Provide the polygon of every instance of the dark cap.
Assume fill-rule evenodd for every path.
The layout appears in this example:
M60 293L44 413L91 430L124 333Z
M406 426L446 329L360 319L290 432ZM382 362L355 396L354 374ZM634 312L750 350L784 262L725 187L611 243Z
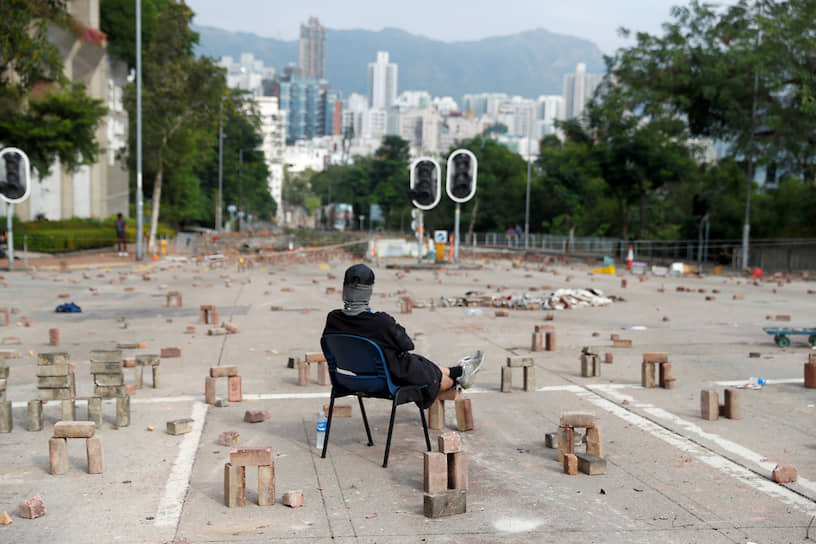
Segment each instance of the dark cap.
M374 272L369 267L364 264L357 264L348 268L345 273L343 285L356 285L360 284L367 285L373 285L375 278Z

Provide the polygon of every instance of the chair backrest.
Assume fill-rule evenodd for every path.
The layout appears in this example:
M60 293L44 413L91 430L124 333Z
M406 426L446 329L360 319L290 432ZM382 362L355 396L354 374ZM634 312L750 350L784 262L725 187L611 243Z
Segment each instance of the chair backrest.
M321 339L321 346L329 366L330 377L333 386L343 388L353 392L359 392L374 396L392 397L397 388L393 383L390 376L382 349L373 341L363 337L349 334L330 333L324 335Z

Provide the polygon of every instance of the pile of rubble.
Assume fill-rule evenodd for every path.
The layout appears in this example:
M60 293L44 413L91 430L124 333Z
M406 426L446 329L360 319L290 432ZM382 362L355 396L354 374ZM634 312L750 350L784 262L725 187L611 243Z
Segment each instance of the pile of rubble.
M614 298L606 297L600 289L590 288L592 289L558 289L549 294L542 294L530 292L519 295L515 294L507 295L486 295L481 292L469 291L462 297L440 297L436 305L442 307L473 307L478 306L500 308L539 310L558 310L589 306L597 307L612 304Z

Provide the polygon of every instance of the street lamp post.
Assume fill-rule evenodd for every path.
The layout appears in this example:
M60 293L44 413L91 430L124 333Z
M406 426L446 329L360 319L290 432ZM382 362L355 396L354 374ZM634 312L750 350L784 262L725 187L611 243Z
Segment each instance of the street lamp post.
M218 167L218 187L215 222L215 228L217 232L223 232L223 227L222 217L223 195L223 129L222 125L223 111L223 104L226 97L222 96L221 98L219 112L219 144Z
M137 117L136 121L137 129L136 145L137 149L136 154L136 204L137 226L137 260L143 260L143 191L142 168L142 84L141 51L142 47L141 32L141 0L135 0L136 18L136 103Z
M525 220L525 240L524 245L525 249L529 249L529 227L530 205L530 189L531 167L531 152L532 128L534 120L532 113L534 110L531 108L530 122L528 127L527 150L527 170L526 193Z

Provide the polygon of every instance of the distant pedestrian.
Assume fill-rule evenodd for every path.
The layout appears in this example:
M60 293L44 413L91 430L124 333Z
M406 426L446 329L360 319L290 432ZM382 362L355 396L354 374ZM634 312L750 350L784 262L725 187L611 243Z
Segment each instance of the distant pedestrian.
M5 231L0 231L0 258L6 258L7 254L7 236Z
M516 240L516 241L517 246L521 239L523 234L523 230L519 224L516 224L515 228Z
M117 219L115 223L115 227L117 239L117 247L119 256L127 256L126 227L126 222L123 217L122 213L117 213Z

